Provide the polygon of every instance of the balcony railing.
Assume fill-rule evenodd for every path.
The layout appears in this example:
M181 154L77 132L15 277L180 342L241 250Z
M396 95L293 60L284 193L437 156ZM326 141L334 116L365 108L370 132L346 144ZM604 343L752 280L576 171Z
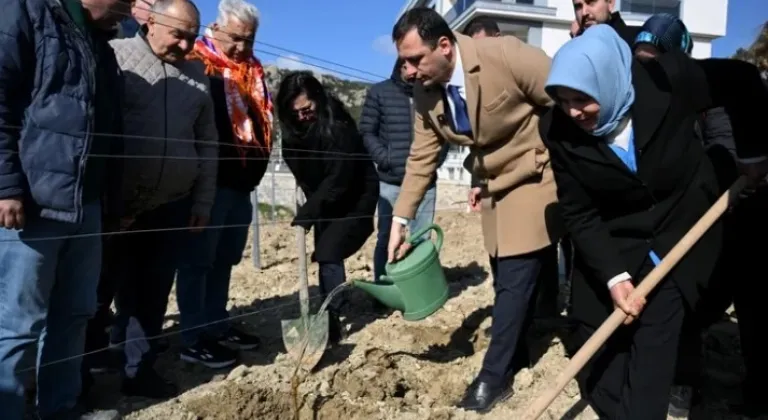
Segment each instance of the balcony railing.
M492 3L513 4L524 5L547 6L547 0L457 0L454 6L455 16L459 16L471 6L478 1L483 2Z

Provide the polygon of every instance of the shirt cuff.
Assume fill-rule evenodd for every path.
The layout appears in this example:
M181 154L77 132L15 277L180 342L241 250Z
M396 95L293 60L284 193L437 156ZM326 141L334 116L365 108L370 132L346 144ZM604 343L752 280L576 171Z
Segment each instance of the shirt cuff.
M398 216L393 216L393 221L394 221L404 226L408 225L409 224L409 220L405 218Z
M766 156L759 156L761 157L743 158L738 158L738 161L743 164L750 164L759 163L767 159L768 159L768 157Z
M624 272L610 279L607 284L609 291L614 285L627 281L631 281L631 276L626 272Z

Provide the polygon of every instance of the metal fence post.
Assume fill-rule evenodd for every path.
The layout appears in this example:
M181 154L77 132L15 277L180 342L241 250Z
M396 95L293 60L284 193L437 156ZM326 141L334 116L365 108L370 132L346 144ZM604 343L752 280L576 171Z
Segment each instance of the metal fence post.
M276 220L276 172L277 160L272 162L271 169L271 220L274 221Z
M260 256L260 228L259 224L260 220L260 216L258 192L258 186L251 192L251 199L253 208L252 217L252 261L254 268L259 270L262 268Z

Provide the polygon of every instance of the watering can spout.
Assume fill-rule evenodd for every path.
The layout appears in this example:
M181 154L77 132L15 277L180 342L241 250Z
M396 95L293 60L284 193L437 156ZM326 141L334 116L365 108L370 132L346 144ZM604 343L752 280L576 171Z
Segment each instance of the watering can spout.
M389 308L404 311L405 307L400 291L392 282L386 279L387 278L382 276L381 283L375 283L363 280L353 280L352 282L353 286L364 291L376 299Z

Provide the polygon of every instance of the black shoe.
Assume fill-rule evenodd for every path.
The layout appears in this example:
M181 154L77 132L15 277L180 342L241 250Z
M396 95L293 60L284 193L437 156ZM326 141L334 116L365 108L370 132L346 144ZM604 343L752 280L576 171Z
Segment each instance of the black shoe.
M132 378L125 376L123 378L121 392L128 396L136 396L157 399L168 399L174 397L178 394L178 389L176 385L160 376L152 367L142 367L138 369L136 376Z
M200 364L213 369L221 369L235 364L237 359L236 352L216 342L210 341L201 341L196 344L182 349L180 353L180 359L183 361L196 364Z
M467 389L463 398L459 404L459 408L484 414L491 411L496 404L505 400L512 396L513 390L510 385L502 386L495 386L483 381L475 380Z
M261 343L260 339L254 335L248 334L234 327L230 327L218 340L219 344L235 349L242 350L253 350L259 347Z

